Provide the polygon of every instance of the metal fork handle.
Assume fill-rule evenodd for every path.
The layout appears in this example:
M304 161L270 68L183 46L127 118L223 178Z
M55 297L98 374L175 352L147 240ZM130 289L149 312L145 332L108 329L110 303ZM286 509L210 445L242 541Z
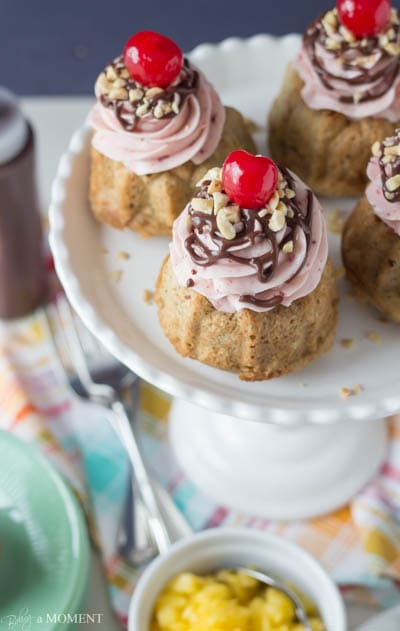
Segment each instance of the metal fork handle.
M99 384L93 381L83 346L78 333L71 308L66 299L62 298L57 301L57 307L63 321L69 324L64 331L77 375L92 401L102 404L114 412L117 426L117 432L120 436L133 466L138 490L149 515L149 526L152 537L160 553L166 552L172 543L169 535L141 455L124 406L115 389L108 384Z
M156 497L147 472L127 415L123 404L119 401L115 401L111 404L111 408L116 415L120 434L134 469L138 490L145 505L149 513L149 525L155 542L161 554L167 551L172 543L171 539L164 523L164 519L160 511L157 498Z
M117 538L118 552L127 564L135 568L147 565L150 561L156 557L159 551L154 541L153 535L149 526L149 515L141 497L138 493L132 467L132 475L129 476L128 487L125 499L125 504Z

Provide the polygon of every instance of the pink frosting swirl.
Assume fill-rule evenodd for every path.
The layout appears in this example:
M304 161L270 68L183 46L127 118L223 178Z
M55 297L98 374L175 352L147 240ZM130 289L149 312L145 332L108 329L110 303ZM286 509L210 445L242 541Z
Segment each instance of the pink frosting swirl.
M295 67L304 83L301 94L304 101L310 108L318 110L327 109L341 113L351 119L358 120L369 116L383 118L396 123L400 118L400 74L384 94L378 98L360 102L341 102L340 97L352 97L356 88L347 81L357 77L358 69L345 69L336 56L317 43L315 52L320 63L326 72L336 78L329 81L334 89L329 89L323 84L316 71L304 43L295 63ZM374 89L376 83L367 83L362 85L362 91L366 92Z
M312 194L311 207L311 232L308 243L306 235L300 226L296 227L293 242L293 252L289 254L280 251L277 264L271 277L267 282L260 281L255 269L247 265L228 258L220 258L210 266L196 265L184 244L190 233L188 218L189 205L176 220L173 227L173 238L170 248L171 262L179 285L187 287L188 278L192 280L194 289L207 298L216 309L230 313L246 308L259 312L267 311L273 308L240 301L242 295L252 295L259 300L268 301L278 296L281 304L287 307L297 300L311 293L318 285L327 260L328 248L326 229L322 209L316 197ZM233 254L250 260L260 257L271 251L272 245L270 240L262 232L252 246L233 242L229 250ZM309 191L302 181L293 174L289 174L293 177L293 187L300 207L307 208ZM203 234L204 244L212 248L212 241L209 234ZM285 236L285 228L275 235L279 244Z
M367 187L366 192L366 196L376 215L380 219L390 227L396 234L400 236L400 202L392 202L386 199L383 189L382 182L382 176L378 157L372 157L368 165L367 172L370 183Z
M95 131L92 142L95 149L111 159L122 163L129 169L139 175L147 175L172 169L190 160L199 165L213 154L220 141L225 121L225 110L214 88L199 70L199 80L196 92L188 95L179 113L171 118L156 119L150 114L142 117L133 131L125 131L111 110L107 109L98 101L90 114L90 121Z

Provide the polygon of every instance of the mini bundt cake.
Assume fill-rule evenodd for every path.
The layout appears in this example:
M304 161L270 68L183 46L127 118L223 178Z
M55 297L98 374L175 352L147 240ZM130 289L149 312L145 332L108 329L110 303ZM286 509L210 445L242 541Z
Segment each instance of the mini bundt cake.
M269 145L272 157L295 172L318 194L341 196L360 194L364 191L366 180L365 172L372 143L393 133L400 120L400 77L399 14L394 8L383 22L377 25L375 31L358 36L356 21L350 22L338 0L338 9L329 11L316 20L305 33L302 48L295 62L289 65L281 91L274 103L269 115ZM369 17L365 8L363 21Z
M215 367L237 373L241 379L250 381L268 379L302 368L330 349L335 335L338 313L338 296L333 266L327 259L328 248L325 223L321 207L313 193L290 171L277 167L269 158L252 155L244 151L235 151L226 159L223 169L213 167L199 184L200 189L174 223L170 255L164 262L158 278L155 297L161 325L167 337L179 353Z
M242 115L232 108L224 108L215 90L202 73L183 57L177 45L169 39L155 33L141 31L128 41L122 54L106 67L97 80L95 89L97 102L91 113L90 121L94 131L91 154L90 203L97 220L120 229L128 227L146 237L154 235L170 235L173 221L194 194L196 181L213 165L221 164L231 150L242 147L253 150L254 143Z
M365 195L357 204L344 226L342 246L344 264L348 277L367 299L383 314L396 322L400 322L400 129L395 136L386 139L383 143L378 142L373 145L373 156L370 161L367 171L370 182L366 189Z
M92 161L90 191L91 206L94 214L99 221L120 229L128 227L146 237L153 235L170 235L173 222L187 202L195 194L196 184L212 165L221 164L228 153L234 149L244 147L252 151L254 145L240 112L227 106L225 123L220 141L212 156L197 166L192 160L168 171L146 175L138 175L124 165L109 158L92 147Z

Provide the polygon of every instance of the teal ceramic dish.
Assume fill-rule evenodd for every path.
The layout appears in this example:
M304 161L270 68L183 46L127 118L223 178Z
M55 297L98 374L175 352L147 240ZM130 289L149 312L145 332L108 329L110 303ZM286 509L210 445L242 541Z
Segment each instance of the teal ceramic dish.
M90 561L90 551L86 527L82 513L75 498L60 477L35 448L24 443L7 433L0 431L0 629L39 629L43 631L65 631L73 627L71 616L82 611L89 579Z

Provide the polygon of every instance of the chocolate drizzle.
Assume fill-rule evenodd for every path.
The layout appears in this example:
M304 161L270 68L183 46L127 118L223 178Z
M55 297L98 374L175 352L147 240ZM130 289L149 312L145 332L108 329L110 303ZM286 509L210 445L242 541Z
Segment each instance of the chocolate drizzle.
M209 267L222 259L248 266L249 270L255 270L259 281L265 284L272 279L278 264L278 258L285 245L294 241L296 229L300 228L305 234L308 252L311 235L313 208L313 193L307 188L307 201L305 209L300 206L296 195L290 198L284 196L281 201L288 207L284 237L278 242L278 233L271 230L269 225L271 214L261 216L257 210L240 209L240 220L235 225L236 237L232 240L224 238L218 230L216 215L195 211L190 205L189 209L190 225L190 233L185 242L185 246L191 258L198 266ZM240 302L267 308L275 307L282 302L283 297L278 293L267 300L257 297L261 294L240 296ZM264 240L268 241L271 245L270 251L258 257L246 258L237 253L239 247L251 247ZM287 169L279 168L282 174L291 190L296 192L296 182ZM196 197L208 199L212 197L207 191L210 180L203 182L200 190ZM205 234L211 240L212 246L208 247L202 238ZM303 266L307 257L305 256L304 260L296 275Z
M340 23L337 18L339 30L333 35L328 33L324 24L327 15L325 13L310 25L303 38L304 45L314 68L321 82L327 90L333 90L338 89L331 82L340 80L354 87L354 95L343 95L337 98L341 103L355 103L372 101L383 96L392 85L400 69L400 54L396 52L400 43L399 25L396 12L396 19L392 13L392 21L388 26L387 32L381 35L356 38L350 34L348 38L340 36ZM319 58L316 49L318 44L340 62L344 71L352 71L356 75L350 78L337 76L328 72ZM363 85L374 84L370 89L363 91ZM382 37L387 39L386 45L382 45ZM328 45L334 43L333 47Z
M165 118L172 118L178 114L187 96L195 92L197 88L199 76L197 71L191 67L189 62L185 57L183 67L177 81L166 88L159 89L158 93L150 96L152 89L143 86L130 77L123 60L123 55L119 55L107 68L112 68L117 78L124 82L121 86L126 94L123 98L112 98L112 94L100 92L99 99L102 105L112 111L123 128L127 131L134 131L137 122L141 117L151 115L156 119ZM137 92L138 98L131 100L128 95Z

